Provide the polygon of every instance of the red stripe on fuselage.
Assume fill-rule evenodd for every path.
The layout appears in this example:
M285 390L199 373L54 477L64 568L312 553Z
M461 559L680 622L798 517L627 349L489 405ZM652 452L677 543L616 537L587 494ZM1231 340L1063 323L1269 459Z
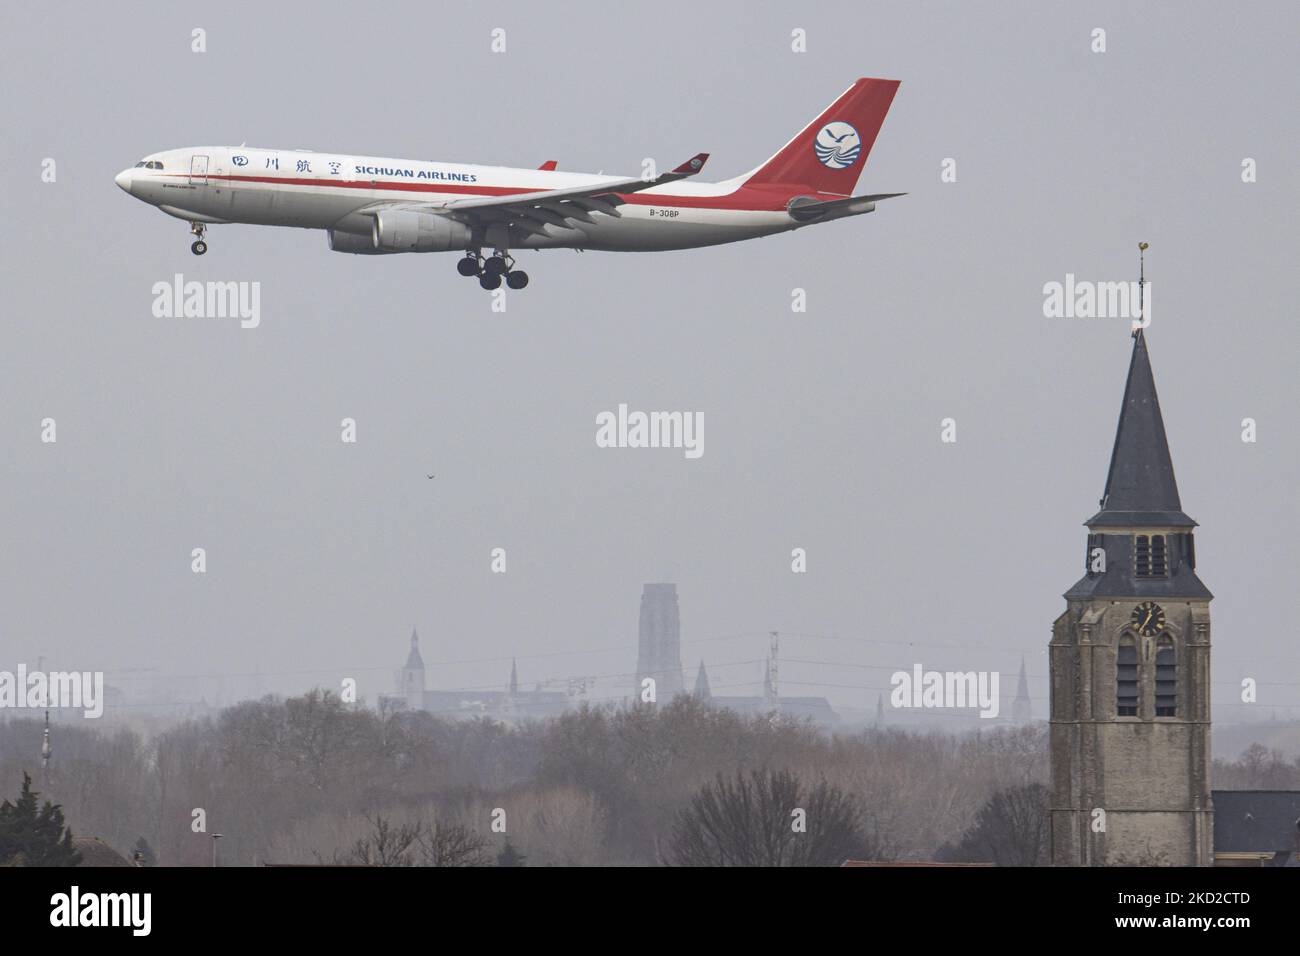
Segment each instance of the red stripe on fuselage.
M537 188L492 186L480 184L467 185L456 183L412 183L408 182L253 176L226 174L208 174L207 179L214 180L296 186L341 188L421 193L460 194L471 196L504 196L546 192L551 190ZM742 187L726 195L714 196L644 195L640 193L618 194L626 203L637 205L724 209L742 211L783 211L793 196L814 194L812 190L781 186L782 187L750 188ZM190 173L169 174L172 178L189 179ZM844 198L837 195L829 198Z

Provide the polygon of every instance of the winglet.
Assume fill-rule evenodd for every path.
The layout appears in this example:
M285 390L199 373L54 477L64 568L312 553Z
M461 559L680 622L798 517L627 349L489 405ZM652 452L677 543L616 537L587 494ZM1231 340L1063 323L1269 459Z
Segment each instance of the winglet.
M694 175L700 172L709 157L709 153L699 153L686 162L672 170L672 174L680 176L689 176Z
M539 170L544 171L552 171L556 170L558 164L556 160L548 160L538 167Z

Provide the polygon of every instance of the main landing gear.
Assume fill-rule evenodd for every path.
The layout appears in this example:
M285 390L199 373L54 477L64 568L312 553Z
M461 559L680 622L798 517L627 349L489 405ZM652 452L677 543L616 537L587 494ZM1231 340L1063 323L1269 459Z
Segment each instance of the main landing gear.
M204 239L206 228L205 224L198 222L191 222L190 225L192 234L196 237L195 241L191 244L191 250L194 255L200 256L206 253L208 247Z
M503 280L508 288L517 290L525 288L529 281L527 273L513 268L514 261L507 251L497 249L492 256L485 259L480 253L470 252L458 262L457 267L459 274L465 277L478 277L480 286L486 290L494 290L501 287Z

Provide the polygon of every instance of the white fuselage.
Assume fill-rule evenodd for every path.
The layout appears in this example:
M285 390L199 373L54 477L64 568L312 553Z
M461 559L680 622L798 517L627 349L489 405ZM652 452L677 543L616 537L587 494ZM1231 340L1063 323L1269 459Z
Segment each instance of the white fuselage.
M238 147L193 147L152 154L117 177L119 187L181 220L203 223L243 223L329 230L360 238L370 235L375 220L364 211L378 202L432 202L553 190L619 181L616 177L546 170L455 164L242 146ZM542 233L515 237L514 248L575 248L618 251L647 251L691 248L748 239L794 229L806 224L793 219L785 209L793 197L807 192L796 187L746 187L742 177L721 183L673 182L627 195L617 217L593 215L592 221L547 225Z

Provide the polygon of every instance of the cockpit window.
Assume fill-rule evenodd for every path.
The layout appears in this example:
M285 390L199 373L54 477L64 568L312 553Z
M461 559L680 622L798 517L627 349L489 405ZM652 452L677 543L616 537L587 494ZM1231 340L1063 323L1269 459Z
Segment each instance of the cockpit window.
M146 166L146 162L144 161L140 161L135 164L135 168L140 168Z
M135 168L143 168L160 170L163 168L163 164L159 161L141 161L135 164Z

